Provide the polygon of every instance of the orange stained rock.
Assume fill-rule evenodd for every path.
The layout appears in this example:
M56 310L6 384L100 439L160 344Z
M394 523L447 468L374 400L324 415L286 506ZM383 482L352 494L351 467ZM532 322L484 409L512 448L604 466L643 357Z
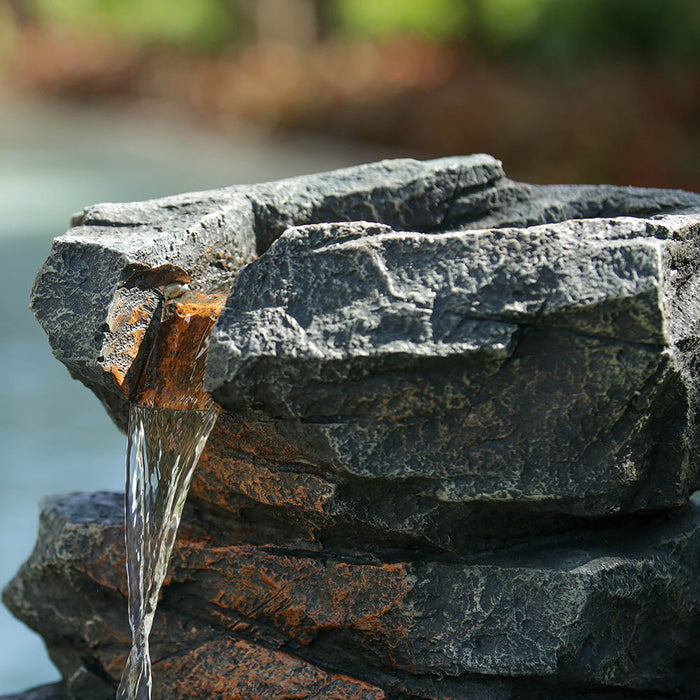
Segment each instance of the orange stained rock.
M410 562L348 562L332 557L296 554L270 546L240 545L214 546L197 524L187 523L176 546L164 595L165 601L156 618L152 640L155 691L152 700L202 697L259 700L314 697L341 700L380 700L387 697L382 689L346 675L331 673L302 658L235 637L240 634L256 635L255 628L274 627L278 634L308 646L322 633L345 629L369 649L380 650L386 660L410 657L413 615L412 593L416 581ZM123 530L121 525L90 521L65 530L58 545L61 555L72 562L76 575L86 575L102 590L126 600L123 552ZM118 679L130 645L126 614L122 624L90 619L89 634L104 641L94 651L103 669ZM186 607L180 611L177 584L196 583L199 600L209 612L199 621ZM167 585L174 585L174 595L170 596Z
M154 299L148 299L135 305L127 292L121 291L116 295L110 311L109 331L102 349L102 354L104 358L101 363L103 370L112 376L116 384L128 398L132 369L146 337L148 328L157 305Z
M414 585L412 566L405 562L352 563L331 559L323 560L310 555L290 555L273 547L249 545L214 546L196 527L186 528L176 543L165 586L197 579L201 598L226 615L227 626L237 629L237 620L244 619L274 626L279 632L303 645L311 644L320 633L337 629L351 629L380 645L390 657L392 650L408 645L407 630L410 607L409 599ZM122 528L113 526L86 529L76 541L74 532L66 537L66 544L75 550L77 565L102 587L126 594L123 553L118 546ZM95 534L105 549L88 548Z
M284 465L284 469L275 463L266 464L262 461L256 461L244 455L238 457L224 456L212 450L207 450L200 460L200 468L197 472L191 488L191 493L200 500L216 505L225 510L230 510L235 501L235 496L242 495L264 505L297 508L316 513L324 513L336 492L335 484L321 476L291 470L295 465Z
M352 629L383 647L390 656L393 649L408 646L407 633L410 595L414 584L412 566L407 563L351 563L330 559L322 560L311 556L289 555L271 548L248 545L235 545L224 547L198 546L191 542L177 543L171 569L174 581L185 580L197 571L207 571L206 578L199 577L200 595L218 610L233 613L233 619L241 618L273 626L284 635L308 646L321 632L339 629Z
M228 445L236 445L236 449L254 458L266 458L271 460L292 462L300 460L313 460L313 454L305 454L299 446L290 442L274 430L274 425L244 422L230 420L220 425L221 431L217 439L217 444L224 448Z
M257 502L272 506L290 506L317 513L325 512L336 491L336 485L331 474L321 471L314 464L313 456L304 454L298 446L292 445L276 432L273 425L262 426L240 421L235 417L223 412L220 417L203 453L190 492L203 501L213 503L229 511L236 495L243 495Z
M136 388L130 399L140 404L158 408L181 409L214 409L215 405L203 387L206 357L211 330L225 302L226 294L205 294L200 292L191 291L165 303L160 324L144 365Z
M154 664L154 700L171 700L186 687L189 697L216 698L223 700L293 700L314 697L326 700L385 700L387 696L381 688L343 674L329 672L309 662L279 650L272 649L240 639L212 639L181 654L169 657Z
M272 461L281 462L313 461L313 454L304 452L298 445L292 443L277 432L274 424L266 423L243 422L234 418L220 421L218 433L209 444L216 447L215 451L222 454L228 450L234 445L237 453L245 454L250 459L267 459Z

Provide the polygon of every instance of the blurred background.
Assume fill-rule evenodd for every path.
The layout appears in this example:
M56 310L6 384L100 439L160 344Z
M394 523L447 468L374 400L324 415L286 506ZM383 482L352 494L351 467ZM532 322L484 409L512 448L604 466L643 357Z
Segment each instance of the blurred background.
M72 380L50 353L46 340L27 308L30 286L54 236L63 232L72 213L90 202L143 199L183 191L272 179L392 156L434 157L485 151L503 159L510 177L535 182L586 182L700 189L700 2L691 0L147 0L0 0L0 362L4 370L0 390L0 583L6 583L30 552L36 532L37 501L43 494L122 487L125 442L89 392ZM56 679L39 639L0 610L0 694Z

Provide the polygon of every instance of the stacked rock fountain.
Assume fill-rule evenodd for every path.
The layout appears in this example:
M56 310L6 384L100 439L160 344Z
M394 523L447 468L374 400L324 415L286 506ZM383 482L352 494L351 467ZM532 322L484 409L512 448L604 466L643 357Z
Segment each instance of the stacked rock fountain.
M36 281L32 304L58 358L98 396L121 429L157 337L164 288L186 282L199 293L228 295L210 339L204 387L221 411L194 477L151 638L155 698L328 699L693 698L700 684L700 509L688 499L698 485L700 384L700 194L602 186L534 186L507 180L497 160L479 155L426 162L396 160L273 183L86 209L54 246ZM78 699L113 698L130 643L126 612L122 496L94 493L45 500L38 545L3 596L14 613L42 635L65 681L59 692Z

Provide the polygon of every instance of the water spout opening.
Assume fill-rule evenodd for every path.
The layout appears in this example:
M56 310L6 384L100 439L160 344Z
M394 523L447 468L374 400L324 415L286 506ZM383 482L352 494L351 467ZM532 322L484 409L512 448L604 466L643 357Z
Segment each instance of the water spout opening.
M149 638L160 593L194 471L218 416L218 408L204 390L203 382L210 332L223 305L224 295L211 295L185 290L181 295L168 290L156 336L151 345L135 391L130 398L126 471L125 508L125 529L130 626L132 633L132 645L117 693L117 700L151 700L152 683Z

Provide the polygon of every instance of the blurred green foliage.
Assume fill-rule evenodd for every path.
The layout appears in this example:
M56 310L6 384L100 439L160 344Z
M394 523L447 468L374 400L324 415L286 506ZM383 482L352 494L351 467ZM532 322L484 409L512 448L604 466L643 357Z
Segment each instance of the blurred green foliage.
M442 40L452 38L463 34L469 14L469 3L464 0L335 0L334 13L338 29L349 33L375 37L405 33L416 34Z
M237 29L237 15L234 3L228 0L34 0L31 5L39 20L50 23L67 24L80 30L107 32L118 35L137 43L163 43L190 48L208 48L220 46L231 40Z
M559 68L569 68L582 64L626 57L637 61L659 63L700 63L700 4L695 0L479 0L480 26L472 28L472 38L491 50L511 56L515 55Z
M647 62L700 63L700 0L320 0L316 0L331 18L331 33L378 37L408 33L442 41L457 42L508 57L564 69L610 58L629 57ZM188 49L217 49L247 38L252 26L249 13L254 0L5 0L30 8L40 21L69 24L83 31L106 30L139 43L168 43Z
M627 56L642 61L700 62L700 2L696 0L335 0L338 28L369 36L388 35L408 32L442 40L460 39L495 53L518 57L554 67L570 68L583 63Z

